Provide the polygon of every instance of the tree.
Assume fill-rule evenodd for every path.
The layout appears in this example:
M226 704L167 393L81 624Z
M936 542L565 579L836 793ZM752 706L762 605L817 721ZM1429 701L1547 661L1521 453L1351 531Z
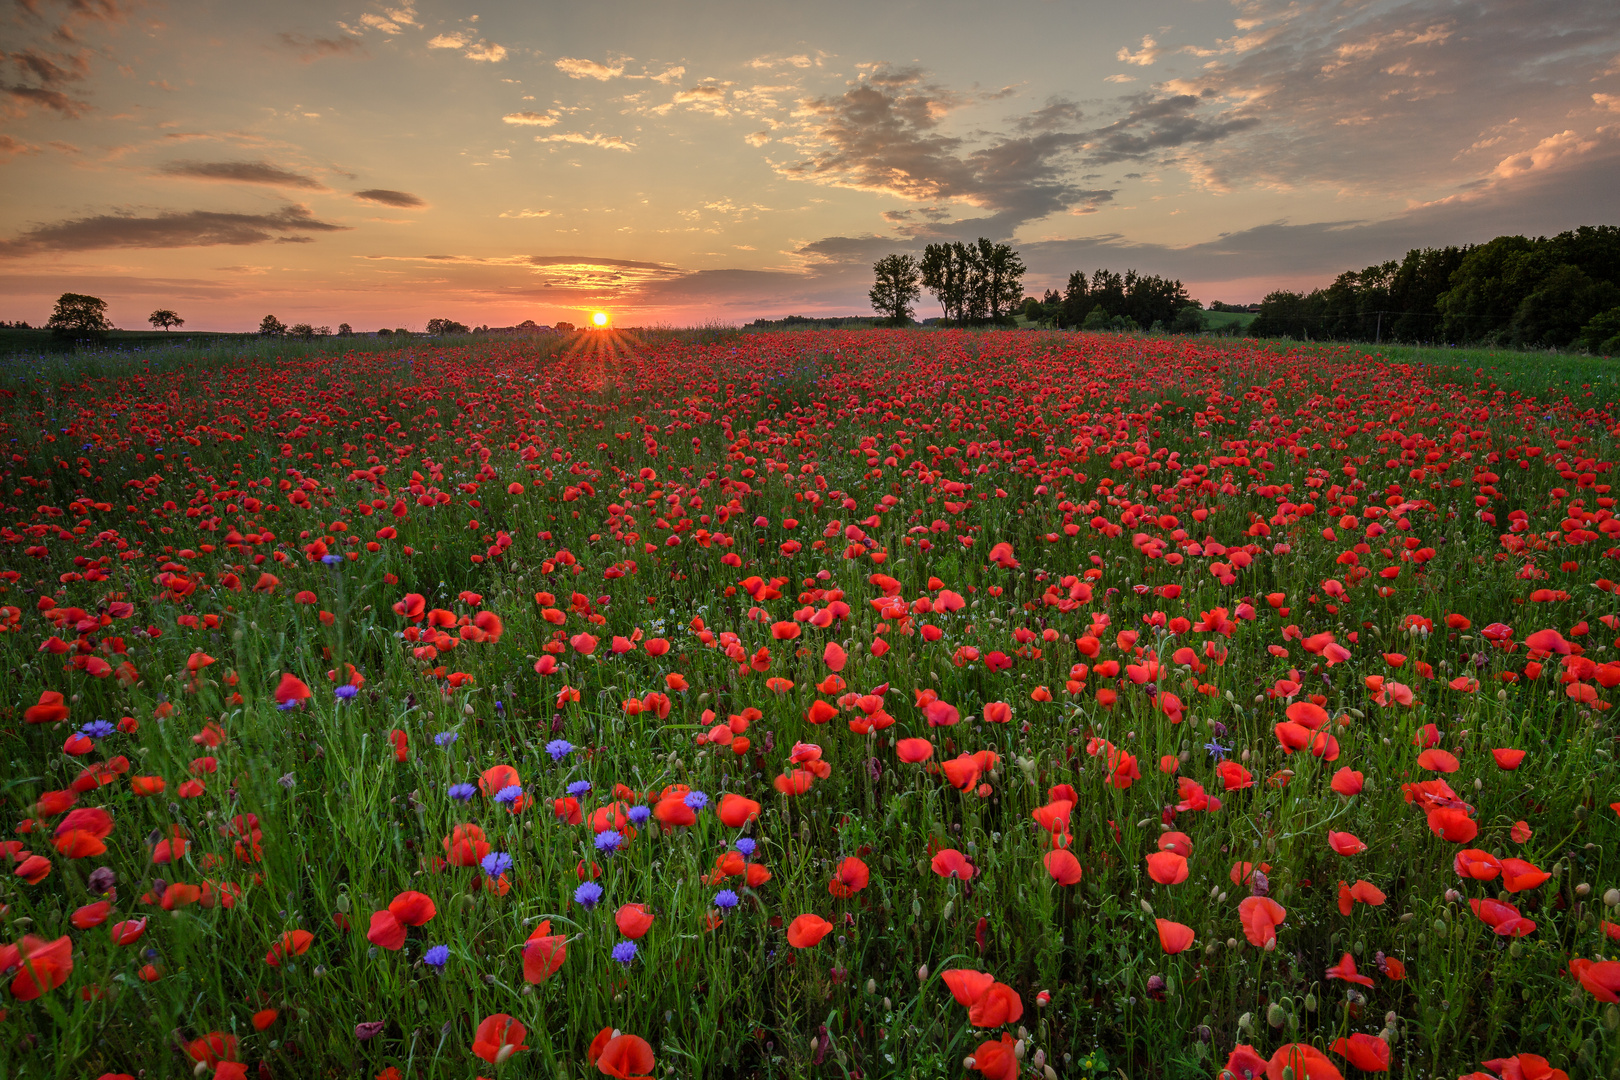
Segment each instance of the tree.
M1201 333L1205 328L1203 312L1197 301L1191 301L1178 310L1170 326L1171 333Z
M106 317L107 303L102 299L84 294L64 293L59 298L46 326L55 336L74 338L97 338L115 328Z
M920 286L921 271L917 260L908 254L891 254L874 263L875 282L869 293L869 299L874 310L883 315L892 326L906 326L910 324L914 310L912 305L920 298Z
M471 332L466 325L449 319L435 318L428 321L426 328L426 332L431 335L464 334Z
M1022 277L1027 269L1021 258L1009 244L994 244L986 238L980 238L975 245L977 256L975 263L980 275L984 315L993 323L999 323L1017 307L1023 295Z
M148 321L153 327L168 330L175 327L183 327L186 321L175 312L168 309L159 309L149 314Z
M575 325L567 321L558 321L555 325L555 330L562 333L570 333L576 330Z
M258 335L270 337L280 337L287 334L289 328L273 315L267 315L261 321L258 331Z
M286 328L285 332L287 336L303 340L310 340L317 336L317 330L309 323L299 323Z
M353 333L352 327L348 323L344 322L345 323L340 323L337 332L338 336L351 336Z

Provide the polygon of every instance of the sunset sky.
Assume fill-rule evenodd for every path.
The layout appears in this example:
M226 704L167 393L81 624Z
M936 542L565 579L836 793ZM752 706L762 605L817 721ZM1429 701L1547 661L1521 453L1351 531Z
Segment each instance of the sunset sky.
M634 0L387 4L3 0L0 28L0 318L41 323L64 290L104 296L116 325L141 328L154 307L176 308L192 328L250 330L269 312L290 323L421 328L432 316L493 325L583 319L602 307L621 325L686 324L802 314L865 314L873 260L941 238L1007 238L1024 253L1031 293L1098 265L1179 276L1201 300L1255 301L1273 288L1307 286L1417 247L1620 221L1620 4L1615 1L1093 0L730 2ZM918 317L940 313L925 296Z

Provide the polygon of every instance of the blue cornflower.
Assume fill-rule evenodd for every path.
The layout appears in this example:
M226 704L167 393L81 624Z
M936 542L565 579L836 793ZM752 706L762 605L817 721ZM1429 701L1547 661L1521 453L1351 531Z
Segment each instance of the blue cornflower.
M80 734L92 739L104 738L110 736L116 732L116 725L106 720L94 720L84 725L80 730Z
M298 708L298 701L294 699L290 699L277 704L278 711L290 711Z
M334 695L340 701L346 701L355 697L358 693L358 687L351 684L338 685L334 690Z
M477 790L475 786L469 783L459 783L450 787L447 793L453 799L464 802L469 802Z
M701 811L707 804L709 800L707 795L701 791L695 790L688 793L683 800L686 806L695 811Z
M623 840L623 836L615 830L606 830L596 835L594 843L597 850L604 853L611 854L618 849Z
M450 951L446 945L437 945L428 949L423 958L424 963L441 972L448 962Z
M724 911L729 910L737 906L739 899L734 890L726 889L717 893L714 898L714 905Z
M509 854L498 851L492 851L480 860L480 865L489 878L496 879L501 877L513 866L513 860Z
M580 780L570 783L567 787L567 792L570 796L579 797L589 793L592 789L592 782L588 780Z
M744 837L737 840L734 845L737 850L746 857L751 857L757 846L756 841L751 838Z
M644 824L651 816L652 811L649 807L642 805L631 807L627 813L628 820L633 824L638 825Z
M436 734L434 737L435 744L441 747L445 747L454 743L459 738L459 733L452 731L445 731Z
M605 890L599 885L591 880L580 885L574 892L574 900L588 910L593 908L602 898Z
M335 553L330 553L322 557L321 561L328 566L336 566L341 564L344 560L343 556Z
M505 711L503 702L497 699L494 703L494 708L496 712L501 713Z
M505 805L513 804L524 795L521 785L513 784L501 788L494 797L496 802Z
M630 964L634 959L637 953L637 947L634 941L624 940L616 944L611 951L612 959L626 965Z
M554 762L559 762L575 748L565 739L553 739L546 744L546 752L550 755Z
M1213 740L1203 745L1209 754L1217 760L1221 760L1232 748L1222 746L1217 742Z

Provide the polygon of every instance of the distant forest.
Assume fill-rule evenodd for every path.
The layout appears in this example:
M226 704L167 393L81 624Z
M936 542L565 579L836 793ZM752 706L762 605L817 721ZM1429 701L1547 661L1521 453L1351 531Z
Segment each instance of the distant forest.
M1343 273L1328 286L1305 293L1277 291L1265 297L1247 333L1259 337L1368 341L1435 342L1571 349L1607 354L1620 353L1620 226L1586 226L1551 237L1502 236L1475 246L1413 249L1402 259Z

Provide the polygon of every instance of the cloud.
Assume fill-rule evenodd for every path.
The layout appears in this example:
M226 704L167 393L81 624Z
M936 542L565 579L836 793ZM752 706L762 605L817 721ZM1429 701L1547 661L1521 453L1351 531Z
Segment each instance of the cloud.
M685 67L676 65L668 68L660 74L649 76L652 80L668 85L677 84L684 76L686 71Z
M483 62L499 62L506 57L507 51L504 47L481 39L476 40L461 31L438 34L426 43L430 49L461 49L466 58Z
M1567 129L1561 132L1544 138L1529 150L1506 158L1499 162L1492 174L1493 178L1506 179L1522 175L1526 173L1555 167L1573 158L1585 155L1597 147L1599 143L1598 139L1584 138L1572 130Z
M518 211L505 211L498 215L501 218L524 219L541 218L549 216L553 212L547 209L535 210L525 208Z
M420 23L416 21L416 13L413 6L408 5L397 8L385 8L384 14L364 13L358 19L364 25L390 35L398 35L405 26L419 27Z
M1204 122L1218 126L1231 119L1258 118L1261 122L1212 143L1189 140L1167 157L1216 189L1255 184L1285 190L1321 185L1338 195L1433 200L1495 176L1503 158L1491 140L1528 147L1570 129L1583 141L1595 138L1600 115L1589 83L1601 77L1620 47L1620 23L1612 0L1565 0L1531 5L1513 0L1479 0L1464 7L1432 0L1382 4L1344 4L1331 0L1244 0L1235 36L1184 50L1211 58L1202 70L1155 86L1159 98L1197 96Z
M1163 51L1157 47L1157 43L1152 36L1144 35L1141 42L1141 47L1137 52L1133 53L1128 46L1120 48L1116 55L1116 60L1128 64L1145 67L1152 65Z
M0 241L0 256L19 256L40 253L129 248L164 248L311 241L307 233L345 231L347 227L316 219L305 206L289 205L267 215L207 211L165 212L143 217L132 214L105 214L35 226L10 240Z
M300 61L307 64L325 58L364 54L364 50L361 38L349 34L333 38L313 37L291 32L282 32L276 36L281 45L296 52Z
M1143 95L1130 100L1130 111L1122 118L1085 134L1084 145L1087 163L1100 165L1140 159L1160 151L1190 144L1212 143L1233 134L1255 128L1261 121L1256 117L1225 109L1212 119L1198 115L1204 99L1191 93L1158 97Z
M353 198L398 208L411 209L425 208L427 204L423 199L411 193L387 189L367 189L353 193Z
M805 54L796 54L792 55L767 55L755 58L749 62L749 66L756 69L768 69L778 67L792 67L802 69L820 65L821 59L826 54L820 54L816 60Z
M40 151L40 146L19 140L7 134L0 133L0 158L29 154L34 154Z
M623 75L625 64L621 61L615 67L586 59L565 57L555 61L555 67L572 78L579 79L589 78L601 81L605 81Z
M326 186L312 177L290 171L263 161L219 162L176 161L162 166L159 171L168 175L205 180L257 184L279 187L299 188L316 191L327 191Z
M765 145L771 141L772 132L768 129L750 133L744 137L744 141L755 148Z
M732 114L726 106L728 84L709 81L702 84L679 91L672 97L671 106L685 106L690 109L718 117L727 117Z
M531 111L516 112L507 114L502 117L503 122L510 125L548 127L553 126L559 122L561 116L556 110L549 110L543 113Z
M803 129L794 141L806 149L805 157L776 166L782 175L811 182L880 193L916 202L962 202L992 213L959 223L961 231L1006 237L1022 223L1056 212L1107 201L1112 191L1077 187L1066 176L1069 160L1084 140L1080 132L1063 128L1080 114L1070 103L1053 102L1025 119L1021 133L993 137L990 144L971 149L964 139L941 131L942 119L969 99L926 82L920 70L879 68L856 80L842 95L802 100L795 114ZM952 227L932 225L916 227L942 237L954 235Z
M634 149L634 144L617 135L605 135L576 132L567 132L551 135L535 136L535 141L541 143L562 143L582 145L614 150L629 151Z

